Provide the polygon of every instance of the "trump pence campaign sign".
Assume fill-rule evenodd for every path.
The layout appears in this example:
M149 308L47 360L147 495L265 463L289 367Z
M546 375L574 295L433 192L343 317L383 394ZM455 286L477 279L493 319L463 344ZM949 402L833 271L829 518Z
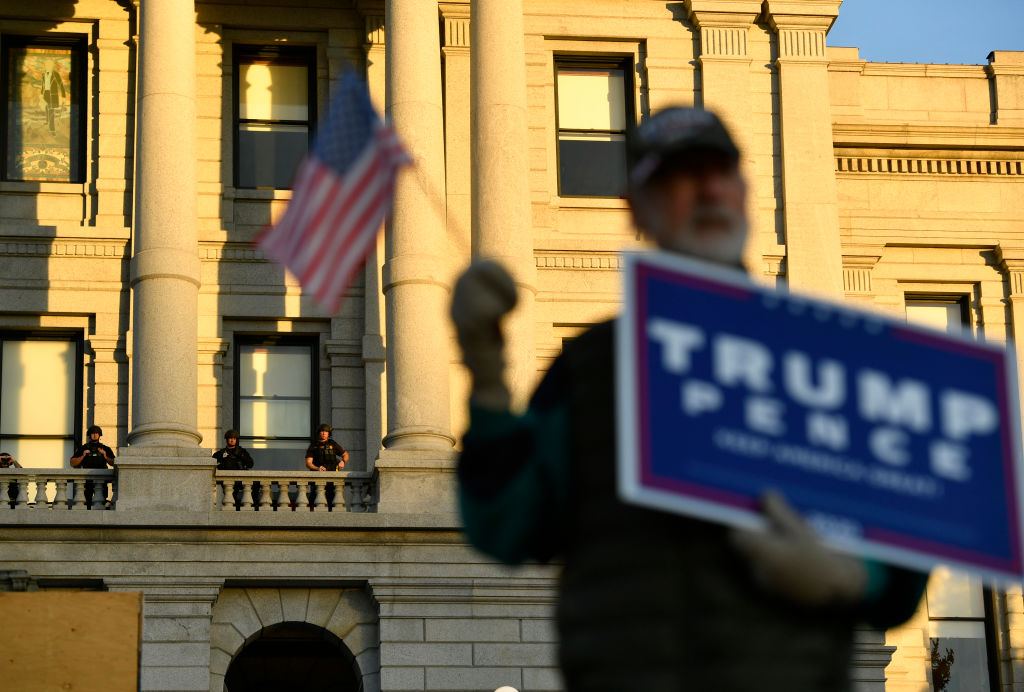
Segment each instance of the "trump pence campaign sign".
M657 252L625 256L625 309L616 329L620 494L629 502L744 527L760 526L759 499L767 489L777 490L836 548L912 567L929 568L940 561L999 579L1021 579L1021 469L1018 401L1012 355L1003 347L922 328L879 315L754 285L744 275Z

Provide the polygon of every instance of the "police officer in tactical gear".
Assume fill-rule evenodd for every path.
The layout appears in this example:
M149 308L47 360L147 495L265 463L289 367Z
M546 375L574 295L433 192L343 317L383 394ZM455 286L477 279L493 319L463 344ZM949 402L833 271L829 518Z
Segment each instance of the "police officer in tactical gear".
M103 431L98 425L92 425L87 430L87 441L76 449L70 460L71 467L86 469L105 469L114 464L115 456L111 448L100 442ZM88 480L85 484L84 494L87 507L91 510L94 482ZM105 500L108 493L108 484L104 482L94 484L103 495Z
M217 460L217 470L251 470L254 464L253 459L247 451L238 444L239 438L239 432L234 429L228 429L224 435L226 446L211 455Z
M349 458L347 451L331 437L333 430L330 425L324 423L317 426L317 440L310 444L306 452L305 465L311 471L341 471ZM325 498L329 506L333 508L335 495L335 487L334 483L328 483L325 488ZM310 487L310 493L315 492L315 487L311 482Z
M350 456L341 445L331 438L333 430L331 426L325 423L317 427L318 440L313 442L307 449L305 462L307 468L311 471L333 471L343 469Z
M104 469L113 465L115 456L111 448L100 442L103 431L98 425L91 425L87 431L87 441L76 449L70 460L71 467L87 469Z

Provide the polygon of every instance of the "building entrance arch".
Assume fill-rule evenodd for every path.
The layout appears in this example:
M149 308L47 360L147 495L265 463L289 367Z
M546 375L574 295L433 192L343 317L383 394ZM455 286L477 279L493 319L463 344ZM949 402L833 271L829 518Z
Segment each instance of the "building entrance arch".
M283 622L264 628L249 639L231 662L225 674L224 692L265 692L285 690L292 692L363 692L362 678L357 661L343 641L326 629L304 622Z

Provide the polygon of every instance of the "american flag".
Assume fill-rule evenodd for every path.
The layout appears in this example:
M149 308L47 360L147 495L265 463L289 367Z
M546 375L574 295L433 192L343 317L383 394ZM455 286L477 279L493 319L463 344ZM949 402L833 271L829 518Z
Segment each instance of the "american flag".
M299 167L293 186L293 196L280 220L260 233L255 243L267 256L288 268L320 307L330 314L336 314L345 291L371 249L381 223L392 207L395 179L399 168L411 162L392 127L381 121L370 102L367 86L349 70L342 78L325 121L317 133L313 148Z

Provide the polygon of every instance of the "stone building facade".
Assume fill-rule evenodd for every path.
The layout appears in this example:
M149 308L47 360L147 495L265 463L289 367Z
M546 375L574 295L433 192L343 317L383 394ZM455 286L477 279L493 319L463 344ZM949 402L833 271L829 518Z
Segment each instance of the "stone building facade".
M746 263L756 278L950 326L961 325L987 341L1022 337L1024 316L1024 52L992 52L984 65L874 64L826 41L840 0L506 0L495 2L416 0L0 0L5 125L0 190L0 445L27 468L0 473L14 499L1 505L0 564L27 573L39 589L141 590L145 600L140 690L222 690L228 680L326 669L345 690L559 690L553 652L554 568L496 566L463 544L453 501L453 472L467 383L455 356L445 310L453 277L475 253L501 258L521 288L509 352L515 395L522 401L567 338L618 308L618 250L637 244L620 191L624 129L666 105L693 102L718 110L741 143L753 229ZM399 179L394 217L336 316L320 313L292 278L253 249L252 238L288 204L290 174L346 65L362 74L417 160ZM963 689L1024 689L1024 599L1019 588L992 591L965 577L940 571L915 619L898 630L861 636L854 674L859 690L933 690L932 659L955 649ZM324 477L302 470L302 450L315 423L328 421L353 457L329 509ZM119 459L116 472L70 470L69 451L91 423L100 425ZM234 426L258 461L252 472L217 472L210 452ZM330 650L321 657L265 658L318 642ZM111 485L109 502L83 493L89 478Z

